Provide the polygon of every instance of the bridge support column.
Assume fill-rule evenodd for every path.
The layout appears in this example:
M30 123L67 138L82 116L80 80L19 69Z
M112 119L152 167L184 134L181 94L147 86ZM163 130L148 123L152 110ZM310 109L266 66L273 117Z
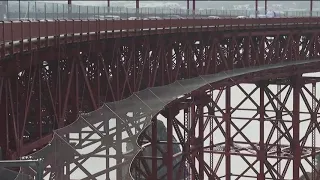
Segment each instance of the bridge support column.
M299 175L301 160L301 154L300 135L300 94L302 86L301 83L301 76L299 75L293 78L293 114L292 118L293 134L293 140L291 143L291 147L293 154L293 179L297 180L301 177Z
M193 147L195 146L195 135L196 119L196 108L194 104L191 104L190 111L190 121L191 119L190 125L191 123L189 136L190 142L190 149L191 163L189 163L191 167L191 170L194 168L195 164L196 157L193 151ZM191 180L195 180L196 178L196 174L192 171L191 178Z
M205 167L204 156L204 148L203 150L204 144L204 124L204 108L202 104L201 104L199 105L198 106L198 113L197 111L198 117L198 123L199 121L198 128L198 132L199 130L197 141L198 141L197 143L199 147L198 159L199 165L199 179L204 179L204 171Z
M189 136L190 131L184 131L184 147L183 152L184 152L187 154L184 156L188 157L191 152L191 148L190 150L191 145L190 140L191 142L190 134ZM184 108L184 116L183 120L184 126L185 127L189 130L191 129L190 114L190 108L186 108L188 107ZM186 166L185 170L183 171L184 175L182 177L187 180L190 180L190 176L191 168L190 163L187 163Z
M259 117L260 129L260 136L259 145L260 149L259 154L260 167L260 171L258 176L258 180L265 180L264 168L266 159L265 144L265 140L264 136L265 132L265 102L264 98L265 94L265 86L264 82L261 82L259 86L260 86L260 102L259 111L260 119Z
M166 159L167 171L167 180L173 180L173 125L172 121L174 121L174 119L175 115L169 110L167 120L167 155Z
M158 134L157 129L157 120L154 120L152 123L152 146L151 144L152 152L152 157L156 157L158 156L157 153L157 132ZM158 176L158 169L157 171L158 167L158 163L157 159L152 159L152 178L151 176L150 180L157 180Z
M320 178L320 173L316 173L320 171L319 166L317 169L317 163L320 165L320 162L316 162L317 161L316 158L316 132L318 129L316 125L317 123L317 103L315 98L312 98L312 108L311 106L312 112L310 112L310 118L312 126L311 138L312 148L312 166L316 168L312 168L311 175L312 176L311 179L316 179L316 180ZM312 96L315 97L316 97L316 84L314 81L312 84Z
M231 91L230 87L226 87L225 94L225 104L226 102L225 112L223 116L225 123L226 135L225 136L226 141L225 148L226 167L226 180L231 180L231 157L230 153L232 140L231 137Z
M8 129L9 123L8 125L7 109L6 102L5 102L7 98L5 97L7 96L1 95L5 92L3 90L0 95L0 137L2 137L0 140L0 157L2 157L0 160L6 157L6 153L9 147L8 148L9 142L9 134ZM3 83L3 80L2 81Z

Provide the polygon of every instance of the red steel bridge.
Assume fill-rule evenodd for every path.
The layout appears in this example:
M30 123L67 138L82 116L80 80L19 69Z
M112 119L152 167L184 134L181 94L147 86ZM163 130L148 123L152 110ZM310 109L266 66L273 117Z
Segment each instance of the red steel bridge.
M142 20L62 19L39 21L4 21L0 23L0 122L0 145L3 159L0 163L20 167L19 162L24 165L20 169L17 179L33 178L43 173L44 179L68 180L75 179L89 180L102 179L144 179L148 180L163 179L188 179L192 180L215 179L268 179L297 180L302 176L310 180L320 179L320 171L316 164L316 157L320 152L320 122L319 118L320 100L318 91L320 78L315 75L306 74L320 71L320 17L297 17L291 16L280 18L250 18L238 19L230 17L218 19L198 18ZM15 171L2 168L2 177ZM29 163L39 159L40 165Z

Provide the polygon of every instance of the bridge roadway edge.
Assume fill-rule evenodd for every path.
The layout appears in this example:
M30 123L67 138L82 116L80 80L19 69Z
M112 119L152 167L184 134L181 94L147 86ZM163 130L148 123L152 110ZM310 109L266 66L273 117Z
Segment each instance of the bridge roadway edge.
M129 34L133 36L139 35L136 32L142 33L140 35L148 35L152 32L154 32L158 34L175 32L173 28L180 30L179 32L183 32L182 28L187 30L185 32L195 31L199 32L211 30L217 31L235 30L239 31L248 30L252 30L258 28L267 30L283 28L287 30L291 28L315 28L319 27L319 18L311 18L265 18L262 24L260 19L204 19L156 20L98 20L94 21L86 20L76 21L78 20L69 21L65 20L45 21L40 21L36 22L32 21L4 22L0 23L0 42L2 42L1 53L3 58L6 54L3 42L13 44L13 42L25 42L25 40L31 41L31 39L41 39L41 37L54 37L72 35L73 39L76 34L84 35L95 31L93 38L96 40L102 38L109 38L106 33L105 36L101 36L101 32L113 32L111 37L118 37L113 34L116 31L120 31L120 37L124 37L129 36L128 32L134 32ZM86 41L91 40L91 38L83 40ZM141 30L140 32L135 30Z

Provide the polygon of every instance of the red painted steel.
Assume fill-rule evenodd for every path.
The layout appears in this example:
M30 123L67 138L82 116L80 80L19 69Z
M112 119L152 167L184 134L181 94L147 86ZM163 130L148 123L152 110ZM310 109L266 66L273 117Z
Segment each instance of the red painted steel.
M309 161L311 166L315 167L315 163L311 163L306 157L313 157L315 154L305 151L308 149L315 149L319 153L319 148L305 146L305 142L308 136L315 133L314 129L308 129L303 137L300 136L302 144L294 143L294 138L299 138L299 132L288 133L287 131L291 130L295 131L299 129L300 124L306 121L310 121L310 125L314 124L311 119L302 120L297 113L306 113L311 115L311 112L296 111L300 105L293 104L292 120L286 120L284 112L289 112L287 103L289 94L295 89L293 95L294 101L298 100L300 96L305 101L305 96L307 92L306 83L305 79L300 77L302 71L307 72L302 67L301 71L295 68L291 70L287 69L283 74L284 69L280 69L271 73L266 71L251 75L248 77L236 78L232 78L232 82L222 82L213 84L207 88L214 89L214 91L225 91L225 95L226 105L221 107L215 102L213 107L218 110L210 110L212 105L208 105L208 99L201 100L209 110L208 111L207 117L216 113L216 119L217 127L211 128L206 134L206 139L219 129L224 129L221 124L225 122L227 127L224 130L228 131L228 126L235 128L236 131L225 136L226 142L218 143L214 146L214 150L208 150L213 146L200 147L190 152L184 150L182 155L184 159L200 153L221 155L222 158L228 155L242 157L247 163L248 167L240 174L231 173L230 165L226 165L226 172L225 176L218 176L228 179L232 176L236 178L261 179L284 179L288 174L287 172L290 164L293 160L293 166L298 166L298 172L296 169L292 175L298 179L302 175L306 175L306 166L301 166L300 161ZM248 122L241 126L236 126L235 121L241 121L240 117L234 116L229 120L224 117L229 116L228 109L230 98L229 96L230 92L229 83L235 84L246 94L245 98L229 111L233 112L243 110L243 113L249 113L249 111L257 111L257 109L243 109L240 107L248 98L255 104L255 100L250 97L255 91L260 91L260 97L262 105L258 108L261 110L257 114L263 115L263 117L255 118L248 118ZM258 143L252 142L242 130L249 124L253 123L257 119L260 124L260 133L265 135L264 123L273 123L272 130L266 135L269 137L260 136L262 142ZM190 163L191 169L192 179L203 179L199 174L204 173L206 179L216 179L217 175L216 170L221 168L220 159L215 161L216 165L207 164L208 161L202 163L208 168L203 171L196 167L194 163ZM168 112L170 108L176 108L183 109L187 105L191 110L190 114L192 117L193 105L200 103L195 100L199 98L200 92L207 93L204 88L193 93L188 97L175 103L168 105L168 109L163 110L162 114ZM195 125L189 127L180 125L181 129L175 128L177 136L185 131L189 134L186 138L195 137L193 133ZM139 172L148 171L142 167L133 166L133 175L136 179L149 178L148 174L140 174ZM249 81L258 82L257 87L251 91L246 92L238 83ZM267 117L271 118L270 114L277 111L276 103L279 103L281 115L273 118L278 119L274 122L267 120ZM271 87L274 82L269 78L275 78L277 86L284 85L279 92L273 93ZM143 152L134 160L141 163L147 159ZM181 143L182 147L186 145L194 148L196 144L190 146L186 139L179 138L179 143ZM262 166L268 168L259 173L259 169L253 166L259 161ZM201 126L201 123L197 117L204 115L199 112L192 122ZM250 168L257 172L257 177L245 174ZM271 137L280 131L281 137L271 141ZM235 141L234 138L238 135L242 136L246 140L242 141ZM313 170L313 179L320 174L315 170ZM142 133L140 138L149 139L147 134ZM286 140L292 144L284 145L279 142ZM258 159L253 162L249 161L250 156ZM283 149L288 149L284 151L273 150L277 147ZM287 163L283 168L278 169L281 163ZM249 147L250 150L241 152L236 151L242 149L246 149ZM285 99L280 99L279 96L281 93L285 95ZM281 161L271 164L273 159L278 159ZM273 110L267 109L268 105L276 108ZM152 148L156 148L160 143L151 145ZM145 141L139 145L147 145L149 141ZM226 144L230 137L229 144L224 147L220 145ZM156 156L165 158L165 154L159 155ZM166 166L166 160L158 167L163 165ZM217 92L217 100L221 97ZM217 115L222 110L222 116ZM206 125L210 118L204 121ZM226 89L219 89L219 87L226 87ZM147 151L148 147L144 147L144 150ZM252 151L257 152L257 154L252 154ZM303 150L303 156L299 149ZM316 97L311 94L312 99ZM320 127L318 121L316 126ZM291 87L285 92L288 86ZM318 102L316 107L320 107ZM259 146L264 148L257 149ZM224 162L228 161L226 157ZM198 165L201 166L201 160ZM255 77L254 81L251 77ZM136 162L132 164L140 164ZM299 170L303 171L299 174ZM169 124L170 119L167 119ZM292 153L289 156L288 152ZM177 158L177 153L174 158ZM180 168L183 164L183 163L180 164ZM267 98L265 102L264 97ZM284 138L282 136L289 136ZM281 124L279 127L278 122ZM302 92L302 89L306 90ZM215 98L209 98L215 100Z
M0 40L1 42L20 41L24 39L34 38L55 36L69 34L86 33L91 32L96 33L106 31L126 30L145 29L157 30L157 33L164 33L161 30L169 28L175 28L190 27L186 30L178 29L180 31L207 31L207 28L214 30L214 29L229 30L244 30L259 28L283 28L285 29L299 27L303 27L307 28L318 27L319 22L319 18L314 17L312 18L264 18L262 24L260 19L253 18L251 19L179 19L157 20L116 20L112 21L108 20L78 20L70 21L66 20L31 22L26 21L24 22L3 22L0 26L0 31L1 35ZM127 32L122 35L126 36ZM144 33L148 33L148 31L144 31ZM174 31L176 30L172 29L170 30Z
M4 42L1 47L0 76L0 103L1 108L0 145L4 150L6 158L13 159L27 154L44 146L50 140L52 130L71 124L77 117L78 112L87 112L95 110L105 102L121 100L138 91L150 87L166 85L180 79L186 79L225 71L290 61L299 61L320 58L319 31L319 18L274 18L264 20L262 25L261 19L201 19L132 21L128 20L110 21L103 20L93 21L69 21L65 20L50 22L3 22L0 26L0 41ZM183 177L184 166L180 165L179 173L175 176L173 164L174 158L172 138L173 130L179 135L179 141L183 147L182 157L192 175L192 179L215 178L217 174L215 168L219 168L220 161L213 162L211 154L221 154L225 156L226 179L231 179L232 171L232 156L255 156L261 165L257 175L259 180L266 179L266 170L274 179L281 178L279 165L271 165L268 159L275 158L282 160L289 159L293 161L293 179L299 178L300 162L305 156L313 156L320 151L312 146L312 153L302 153L302 150L308 149L303 139L299 143L300 120L300 98L306 82L315 80L301 77L301 73L319 71L319 63L315 62L308 65L292 66L266 71L251 73L245 75L208 85L190 94L190 99L180 99L167 106L161 113L168 121L167 138L167 152L161 155L164 164L168 169L166 176L168 180L174 176ZM260 91L260 103L255 110L259 116L260 142L252 142L241 132L241 128L234 125L232 113L240 108L231 106L232 96L231 87L246 82L258 82ZM272 148L284 147L278 142L270 142L269 138L274 132L265 137L264 126L265 115L269 112L263 105L267 103L274 105L278 103L280 107L272 109L277 115L277 123L272 124L276 128L283 118L281 113L287 108L284 102L268 87L273 81L293 88L292 137L286 132L279 132L278 141L284 133L291 144L289 148L294 157L288 157L282 152L270 155ZM134 175L152 179L157 177L157 161L153 161L151 165L152 170L149 174L140 166L131 166ZM225 129L225 141L223 150L214 149L218 146L211 133L216 129ZM314 133L316 128L320 129L316 119L320 104L317 100L316 105L307 112L312 114L311 123L314 127L308 130L305 136ZM248 145L256 154L234 152L236 143ZM150 138L153 158L157 155L157 133L153 132ZM215 99L220 99L220 94L213 98L212 91L220 91L225 93L225 107L220 107ZM217 122L216 126L205 119L219 113L224 124ZM244 142L234 142L231 127L236 129L236 133L244 137ZM175 118L179 110L184 110L184 121L181 125ZM144 164L143 152L133 161ZM210 125L210 134L200 131ZM204 154L210 154L210 165L204 158ZM203 141L210 138L210 145L205 147ZM142 137L149 136L143 132L138 141L142 145ZM246 93L246 99L252 99L250 93ZM157 129L156 123L152 124L152 131ZM233 176L246 177L243 173ZM200 132L197 136L195 132L196 127ZM208 108L207 114L204 113L204 107ZM310 97L316 99L312 91ZM254 164L248 163L250 169Z

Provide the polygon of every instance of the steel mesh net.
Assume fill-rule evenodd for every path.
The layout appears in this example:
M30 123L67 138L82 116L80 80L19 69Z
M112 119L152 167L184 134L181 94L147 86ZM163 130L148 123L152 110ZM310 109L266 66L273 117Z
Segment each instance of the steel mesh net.
M52 140L47 146L33 154L28 156L33 159L43 158L44 172L45 179L67 179L64 177L73 177L70 179L132 179L129 170L130 164L140 149L136 141L139 135L150 123L152 118L167 104L173 100L205 84L205 81L200 78L194 78L193 80L177 81L171 84L164 86L151 88L135 93L127 99L115 102L107 103L93 112L81 114L75 122L63 128L56 130ZM23 168L21 171L35 177L35 171L31 168Z
M24 180L22 179L28 180L29 177L21 172L20 173L6 168L0 168L0 176L1 180L10 180L14 179L19 180Z
M43 158L44 172L45 179L80 179L84 180L101 179L131 179L130 169L130 165L137 154L146 153L151 150L147 148L142 150L137 144L137 139L141 132L148 128L151 123L151 119L170 102L203 86L223 80L248 73L263 70L270 69L269 65L257 69L253 67L218 73L216 74L196 77L191 79L180 80L165 86L151 88L140 91L122 101L107 103L93 112L81 114L75 122L61 129L55 131L52 141L45 147L39 151L29 155L31 159ZM35 171L31 168L22 168L21 172L35 177ZM272 65L272 69L286 65L280 64L277 66ZM173 163L174 167L178 163L179 158Z

